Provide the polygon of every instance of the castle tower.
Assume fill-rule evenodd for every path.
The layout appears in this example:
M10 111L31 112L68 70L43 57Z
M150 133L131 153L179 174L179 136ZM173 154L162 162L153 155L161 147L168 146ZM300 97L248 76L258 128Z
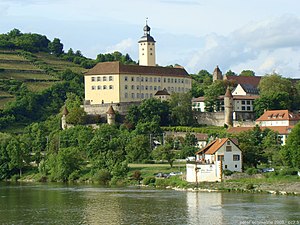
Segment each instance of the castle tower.
M107 123L111 125L114 124L115 124L115 112L112 106L111 105L106 113L107 115Z
M67 129L67 126L66 117L68 114L69 113L66 106L65 105L62 113L61 124L61 126L63 130Z
M224 110L225 115L225 119L224 123L229 127L232 127L233 125L233 97L228 85L225 96L224 97L224 104L225 112Z
M143 29L144 30L144 34L140 39L138 43L139 43L139 65L144 66L156 66L155 51L155 42L154 38L150 35L150 30L151 28L147 25L147 21L146 19L146 24Z
M223 76L221 71L217 65L213 73L213 82L216 80L223 80Z

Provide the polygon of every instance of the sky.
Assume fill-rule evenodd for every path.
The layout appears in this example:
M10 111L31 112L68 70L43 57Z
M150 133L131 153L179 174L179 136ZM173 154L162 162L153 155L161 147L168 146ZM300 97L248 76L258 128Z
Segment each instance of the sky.
M231 70L238 74L243 70L252 70L259 76L276 72L285 77L300 78L300 0L174 0L84 0L0 0L0 33L6 33L15 28L19 29L23 33L37 33L45 35L51 40L58 37L64 45L64 50L68 52L68 49L79 50L87 57L95 59L98 54L119 51L124 54L128 53L134 61L138 61L138 40L142 36L146 18L151 29L151 34L156 41L156 63L162 66L180 64L190 73L197 73L203 69L212 73L217 64L223 73Z

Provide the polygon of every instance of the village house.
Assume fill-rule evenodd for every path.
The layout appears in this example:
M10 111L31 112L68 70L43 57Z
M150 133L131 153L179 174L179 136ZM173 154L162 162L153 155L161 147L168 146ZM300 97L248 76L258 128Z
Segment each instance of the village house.
M201 182L206 181L210 182L221 181L222 179L222 174L224 170L236 171L237 172L242 172L242 153L240 149L237 144L236 140L229 138L223 138L221 139L217 139L208 144L207 146L196 152L196 160L187 162L186 168L186 180L189 182Z
M257 126L258 126L262 129L270 129L278 133L281 140L282 145L285 145L287 138L289 134L293 128L300 120L300 115L290 112L287 110L268 110L270 111L265 111L263 115L261 115L255 122ZM233 127L228 130L229 133L238 133L249 130L253 129L253 125L248 127Z

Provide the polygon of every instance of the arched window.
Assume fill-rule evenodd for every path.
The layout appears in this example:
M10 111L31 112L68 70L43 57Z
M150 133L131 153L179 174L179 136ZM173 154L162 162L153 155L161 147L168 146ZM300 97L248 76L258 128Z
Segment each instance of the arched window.
M109 89L113 89L113 85L109 85Z
M109 81L113 81L113 76L109 76Z
M107 89L107 86L105 84L103 87L103 90Z

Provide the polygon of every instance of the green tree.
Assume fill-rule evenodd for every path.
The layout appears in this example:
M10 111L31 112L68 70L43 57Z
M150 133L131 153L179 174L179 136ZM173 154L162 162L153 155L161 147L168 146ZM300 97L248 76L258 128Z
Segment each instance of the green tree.
M300 123L299 123L295 125L295 126L292 130L287 139L286 144L284 147L283 152L284 160L287 166L296 168L300 169L300 150L299 152L300 146Z
M255 72L251 70L244 70L238 75L241 76L255 76Z
M225 74L225 76L237 76L237 74L231 70L228 70Z
M226 91L226 84L224 81L220 80L217 80L205 89L205 110L209 112L218 111L220 111L220 108L221 104L219 98L220 95L224 95Z
M128 157L129 162L141 162L141 161L149 159L150 155L150 149L151 151L150 144L150 138L146 136L142 135L138 135L134 137L133 137L129 143L127 145L125 149L127 154L127 159Z
M171 115L171 122L173 125L177 125L186 126L194 124L194 120L192 110L192 98L191 93L171 93L171 98L169 102Z
M49 51L55 55L58 56L62 54L63 52L63 45L60 41L60 39L56 38L54 38L53 41L48 44Z
M73 124L76 125L82 125L86 123L87 119L87 115L83 108L79 107L78 107L70 110L69 113L66 118L67 123Z
M158 147L152 151L152 157L157 160L165 160L170 164L171 168L173 167L173 163L175 160L175 154L173 150L172 151L172 146L170 144L166 144Z

